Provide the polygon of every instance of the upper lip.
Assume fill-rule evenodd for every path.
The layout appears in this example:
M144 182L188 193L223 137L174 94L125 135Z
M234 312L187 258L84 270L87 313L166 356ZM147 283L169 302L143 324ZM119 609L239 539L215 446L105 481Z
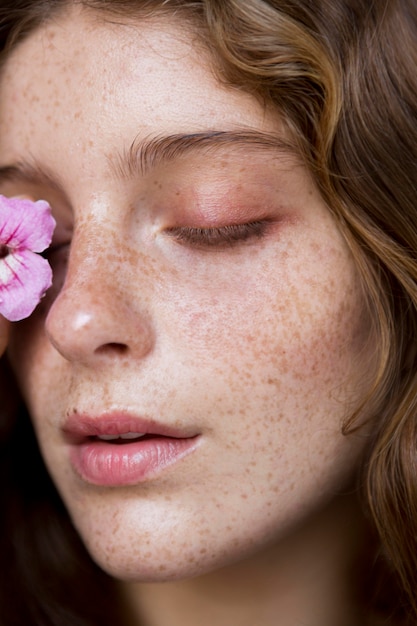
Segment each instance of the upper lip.
M172 426L158 422L152 419L144 418L123 412L114 412L102 414L94 415L74 413L68 417L63 426L63 431L67 438L73 443L79 443L88 439L105 435L122 435L128 433L141 433L151 435L175 438L188 438L195 437L198 433L194 430L188 428Z

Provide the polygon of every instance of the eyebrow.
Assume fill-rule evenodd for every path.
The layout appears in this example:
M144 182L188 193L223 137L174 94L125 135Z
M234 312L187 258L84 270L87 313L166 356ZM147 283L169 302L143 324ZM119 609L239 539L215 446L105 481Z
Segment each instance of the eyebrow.
M0 166L0 182L15 181L19 181L37 184L47 185L56 189L61 190L62 186L49 170L40 166L34 159L31 158L27 160L19 160L18 162L8 165Z
M172 162L193 153L208 153L222 151L228 148L255 151L268 151L277 155L286 155L299 158L300 154L296 144L284 138L280 135L256 130L215 130L202 132L184 134L180 133L167 135L135 138L130 147L120 154L110 155L107 158L116 177L124 179L139 175L143 176L153 169L161 165ZM36 184L45 184L62 191L63 186L50 170L39 165L34 158L31 158L0 167L0 181L23 181Z
M129 149L118 161L120 174L131 176L138 172L143 175L160 165L177 160L192 153L199 152L205 153L224 150L226 148L250 149L255 150L269 151L277 153L290 153L294 156L299 154L294 143L290 142L275 134L251 130L243 131L212 131L188 134L177 134L134 140Z

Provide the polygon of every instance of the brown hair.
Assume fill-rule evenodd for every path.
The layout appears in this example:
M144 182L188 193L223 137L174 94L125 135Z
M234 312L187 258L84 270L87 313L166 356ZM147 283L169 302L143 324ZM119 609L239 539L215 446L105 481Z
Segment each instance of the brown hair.
M416 423L417 374L416 359L417 337L417 35L417 4L412 0L78 0L84 6L125 16L147 15L155 11L175 13L194 24L217 60L219 79L250 92L279 109L297 141L302 154L355 257L374 325L379 366L366 400L366 410L373 420L363 481L366 500L379 536L386 562L396 572L407 601L405 611L417 618L417 486ZM25 546L21 562L31 554L40 567L29 579L21 573L28 570L27 563L15 565L21 588L26 584L27 604L33 608L26 619L6 618L1 623L83 624L116 623L114 617L89 616L79 597L67 601L57 593L36 592L37 576L64 577L62 564L56 556L72 560L70 577L79 575L79 568L94 569L74 532L43 468L32 437L29 446L39 468L34 485L28 486L23 480L5 495L13 504L10 522L21 534L14 544ZM6 53L32 30L68 5L67 0L3 0L0 16L0 46ZM57 541L53 558L47 559L41 533L30 530L32 522ZM110 586L109 579L97 570L94 575L98 585ZM360 409L345 423L346 432L354 428ZM4 451L12 449L13 434L5 438ZM53 604L56 612L48 615L48 602ZM3 538L11 535L10 527L1 534ZM53 530L44 531L47 523Z

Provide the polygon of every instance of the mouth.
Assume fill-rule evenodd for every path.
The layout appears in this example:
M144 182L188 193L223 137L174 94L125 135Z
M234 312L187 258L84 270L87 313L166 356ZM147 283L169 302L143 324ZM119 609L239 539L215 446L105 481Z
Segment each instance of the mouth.
M127 444L135 442L133 441L146 440L155 436L144 433L127 432L119 435L107 434L96 436L91 437L92 441L93 440L103 441L115 444Z
M173 428L156 422L142 419L123 414L101 416L96 418L75 414L66 423L63 429L65 439L69 447L69 456L72 467L77 476L89 484L113 487L139 484L157 479L160 475L179 462L198 447L199 434L189 430Z

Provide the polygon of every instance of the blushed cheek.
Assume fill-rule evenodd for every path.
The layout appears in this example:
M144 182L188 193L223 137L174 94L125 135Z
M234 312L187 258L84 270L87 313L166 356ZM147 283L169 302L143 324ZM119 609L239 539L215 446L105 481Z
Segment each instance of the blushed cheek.
M313 404L322 393L346 396L348 386L352 389L367 369L361 363L370 330L370 325L353 263L346 254L335 251L327 264L327 276L306 272L304 263L285 269L277 258L264 265L262 277L247 275L244 290L229 283L218 286L215 290L206 289L202 295L198 288L193 289L194 299L184 294L176 310L172 312L180 341L174 348L180 355L185 349L192 360L191 367L202 374L211 371L215 378L227 377L229 394L260 394L270 398L270 393L309 395ZM307 250L306 257L314 260L314 255Z

